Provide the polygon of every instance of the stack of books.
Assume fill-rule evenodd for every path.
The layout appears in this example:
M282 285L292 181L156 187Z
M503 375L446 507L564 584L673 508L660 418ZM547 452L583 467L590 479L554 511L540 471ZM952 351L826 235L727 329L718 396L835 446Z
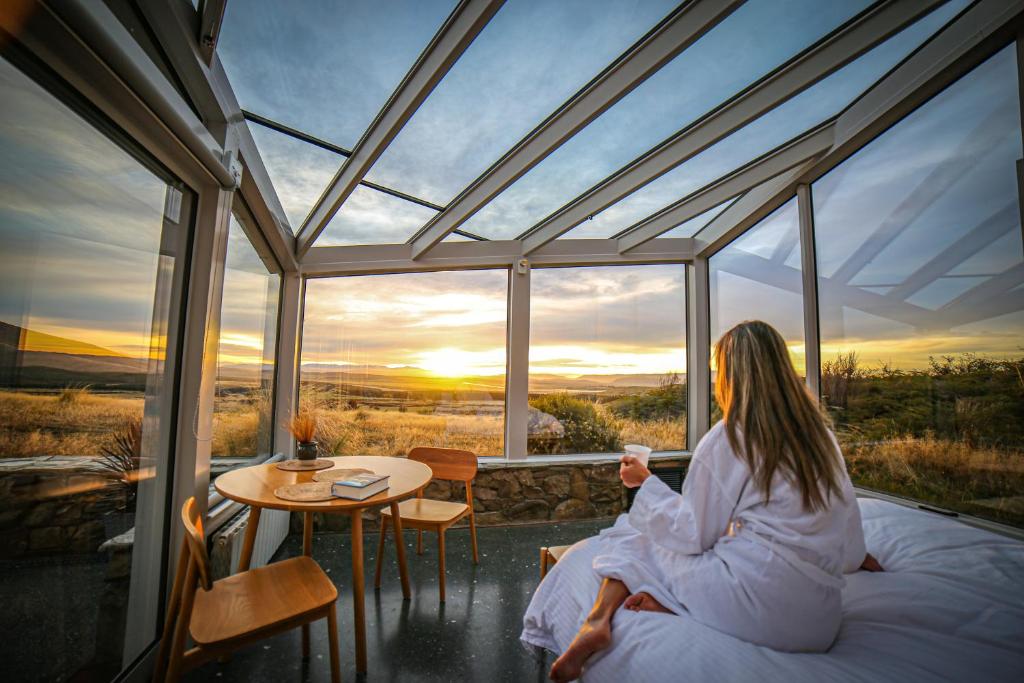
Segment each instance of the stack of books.
M356 474L347 478L334 481L332 485L332 494L336 497L354 500L363 500L389 488L389 476L366 472L366 473Z

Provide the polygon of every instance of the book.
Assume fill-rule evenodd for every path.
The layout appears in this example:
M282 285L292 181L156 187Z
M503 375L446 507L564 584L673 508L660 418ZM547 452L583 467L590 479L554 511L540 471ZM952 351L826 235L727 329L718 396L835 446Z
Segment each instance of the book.
M354 500L364 500L389 488L389 476L366 472L333 481L332 486L332 494L336 497Z

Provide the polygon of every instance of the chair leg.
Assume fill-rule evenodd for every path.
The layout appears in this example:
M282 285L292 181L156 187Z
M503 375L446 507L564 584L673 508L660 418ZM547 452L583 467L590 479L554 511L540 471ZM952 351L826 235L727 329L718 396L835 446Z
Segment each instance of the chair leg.
M388 517L382 514L380 518L379 539L376 557L375 570L375 589L381 589L382 573L382 564L388 521Z
M423 530L417 530L417 555L423 555Z
M473 557L473 564L479 564L477 537L475 521L475 515L471 512L469 516L469 523L471 535L471 541Z
M543 580L545 577L548 569L547 564L548 555L547 551L547 547L541 547L540 550L540 578Z
M328 608L327 618L330 654L331 672L331 677L332 683L340 683L341 679L340 668L340 656L338 638L338 631L336 611L336 604L332 603Z
M439 575L439 582L440 602L444 603L446 598L445 575L445 529L438 529Z

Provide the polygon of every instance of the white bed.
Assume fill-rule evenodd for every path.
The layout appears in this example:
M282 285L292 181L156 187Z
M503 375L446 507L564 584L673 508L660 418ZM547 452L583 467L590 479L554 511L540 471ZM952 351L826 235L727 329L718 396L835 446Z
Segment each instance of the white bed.
M842 627L837 641L826 654L783 653L749 644L703 626L684 616L619 611L613 622L613 647L590 664L583 676L586 683L665 681L901 681L1024 681L1024 543L974 528L941 516L877 500L860 499L867 547L888 571L878 574L862 572L847 576ZM543 581L524 619L523 641L529 646L559 653L569 644L594 600L599 583L590 567L595 545L585 540L568 551Z

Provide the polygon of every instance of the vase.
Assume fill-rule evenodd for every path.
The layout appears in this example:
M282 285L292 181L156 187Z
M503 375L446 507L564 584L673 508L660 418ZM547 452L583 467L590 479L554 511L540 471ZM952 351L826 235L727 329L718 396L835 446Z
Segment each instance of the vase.
M314 441L312 442L298 443L297 450L297 460L309 461L317 458L318 450L318 443Z

